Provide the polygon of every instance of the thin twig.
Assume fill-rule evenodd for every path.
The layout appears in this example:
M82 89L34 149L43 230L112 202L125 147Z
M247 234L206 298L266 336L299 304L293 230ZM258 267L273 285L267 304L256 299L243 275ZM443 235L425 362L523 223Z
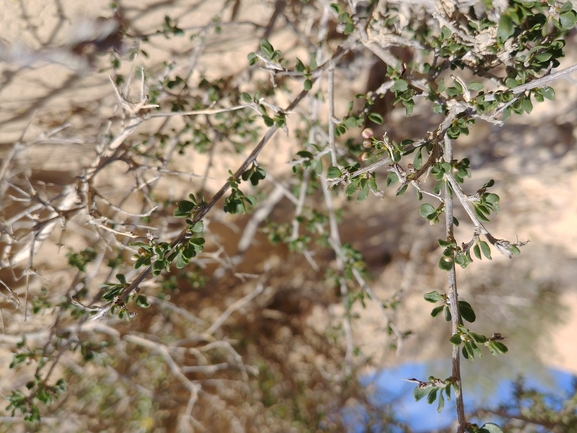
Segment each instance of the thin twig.
M337 151L335 141L334 120L334 66L330 66L328 73L328 88L329 124L328 134L329 136L329 144L331 151L331 162L333 166L337 166Z
M460 365L460 357L461 355L460 346L452 345L452 379L457 386L455 389L457 416L457 433L464 433L466 426L465 412L463 398ZM448 276L448 284L449 288L448 301L451 314L451 331L452 335L457 334L460 321L456 275L455 261L453 260L451 269ZM446 239L450 241L454 240L454 236L453 229L454 225L453 216L453 201L451 187L448 182L445 185L445 211ZM450 138L445 138L444 154L445 160L450 163L452 160L452 144Z
M532 89L546 85L566 76L577 72L577 64L562 70L554 72L550 74L522 85L515 87L509 90L514 94L519 94ZM491 102L495 100L495 94L490 94L486 96L485 101Z

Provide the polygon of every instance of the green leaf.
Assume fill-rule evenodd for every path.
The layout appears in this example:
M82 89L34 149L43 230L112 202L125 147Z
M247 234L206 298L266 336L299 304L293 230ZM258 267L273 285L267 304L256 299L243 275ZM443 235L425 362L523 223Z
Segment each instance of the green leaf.
M298 152L295 154L302 158L313 159L314 156L313 155L311 152L304 150Z
M187 200L177 201L177 207L172 215L177 218L185 218L189 216L195 208L195 204L192 202Z
M495 183L494 179L490 179L489 181L484 184L482 188L489 188L495 185Z
M445 402L445 400L442 392L440 392L439 395L439 397L437 411L439 413L443 410Z
M572 10L572 2L568 1L560 8L559 13L561 14ZM555 3L551 3L549 4L553 4Z
M407 117L411 115L413 111L415 105L413 100L412 99L410 100L403 100L402 103L405 106L406 110L406 115Z
M342 176L342 172L339 168L334 166L330 166L327 170L327 178L330 179L339 178Z
M375 123L380 125L381 124L385 121L384 120L382 116L380 114L376 113L369 113L368 116L369 120L370 120Z
M310 54L311 59L310 60L310 70L313 71L316 69L317 69L317 59L316 52L314 52Z
M65 380L61 378L56 382L55 386L58 390L60 392L65 392L66 390L67 384Z
M434 303L445 300L444 299L443 296L436 291L432 291L425 294L424 293L424 298L427 302Z
M203 246L205 243L205 239L201 237L190 238L189 243L191 245L196 245L197 247L197 251L199 246L202 251Z
M165 266L165 262L161 260L157 260L153 263L152 267L152 271L153 275L158 276L163 270Z
M204 224L202 220L198 221L197 221L192 228L191 231L195 233L199 233L203 231L204 229Z
M486 201L493 204L498 203L499 203L500 199L500 198L497 194L491 193L484 197L485 201Z
M486 258L490 260L492 259L491 254L490 248L488 244L484 241L479 241L479 243L481 250Z
M478 433L503 433L503 430L497 425L493 423L485 423L481 428Z
M447 89L447 95L452 98L459 95L463 93L462 88L459 83L459 89L455 86L452 86ZM458 83L454 83L457 85Z
M346 187L345 191L345 195L348 196L349 196L355 193L359 187L360 181L358 180L354 180Z
M298 58L296 58L296 63L295 70L300 73L302 73L305 69L305 67L302 61Z
M419 401L420 400L429 393L430 388L422 388L418 386L414 388L413 395L415 399L415 401Z
M330 9L334 11L336 14L340 15L342 12L341 6L336 3L331 3L330 5Z
M398 79L400 80L396 80L391 89L394 92L403 92L407 90L408 88L408 82L403 79Z
M467 87L468 89L474 91L479 91L483 89L484 87L483 83L479 82L472 82L467 85Z
M138 306L144 308L149 308L150 306L150 304L148 302L147 297L143 295L139 295L136 300L137 307Z
M271 118L267 115L263 115L262 117L266 126L268 127L272 127L274 124L274 122L272 118Z
M550 100L554 100L555 96L555 94L554 89L550 87L547 87L542 90L542 92L543 96L547 99Z
M454 85L460 95L461 94L463 93L463 88L459 81L455 80L454 81Z
M378 190L375 178L374 177L370 177L372 178L369 178L369 186L371 190L372 190L375 194Z
M562 29L567 30L571 30L575 25L576 20L576 16L575 12L571 11L561 14L559 21Z
M449 383L450 384L447 384L445 388L445 392L447 400L451 400L451 386L453 386Z
M30 354L24 353L18 353L20 354L16 354L13 356L13 360L9 367L11 369L24 362L28 359L29 355Z
M539 61L540 62L545 62L549 60L552 56L552 53L546 52L542 53L538 53L540 54L535 55L535 59Z
M268 58L269 59L271 59L274 53L274 49L273 47L268 40L264 39L263 38L260 42L260 48L264 56Z
M444 82L444 78L441 78L438 85L437 89L437 93L441 93L445 91L446 89L445 83Z
M134 269L138 269L143 266L146 265L147 267L150 263L150 257L144 256L140 256L136 261L134 265L133 264Z
M474 211L476 215L481 221L486 222L490 222L486 215L483 211L483 208L479 205L474 205Z
M499 21L497 34L497 38L500 43L505 42L509 37L513 35L514 31L514 24L510 16L506 14L502 14Z
M343 31L343 32L345 35L349 35L352 33L353 33L355 27L353 22L347 22Z
M462 268L466 268L471 261L469 257L465 254L461 253L457 253L455 257L455 262L461 266Z
M484 335L473 333L475 332L470 332L469 334L473 339L475 343L483 345L481 344L484 344L487 340L487 339Z
M430 390L427 396L427 401L430 405L431 404L436 400L437 396L438 389L436 388L434 388Z
M510 89L511 89L518 86L519 84L519 82L513 78L510 78L510 77L505 80L505 85Z
M425 203L420 206L419 211L419 212L422 217L427 218L428 216L436 213L436 209L431 204Z
M311 90L312 86L312 80L308 79L307 78L304 82L304 90L309 91Z
M194 258L197 254L197 250L194 246L189 244L181 252L183 257L187 262L192 258Z
M251 96L248 93L244 92L241 95L241 99L245 102L249 103L253 101Z
M534 94L536 101L540 103L544 101L544 98L541 92L537 91Z
M51 400L51 398L45 389L40 389L37 395L38 400L45 404L48 404Z
M504 354L508 352L508 348L502 343L498 341L491 341L489 344L489 348L492 354L495 355L500 354Z
M471 323L475 322L476 318L474 311L471 306L467 303L463 301L459 301L459 312L462 318L468 322Z
M198 201L194 194L190 193L188 197L189 197L189 201L190 201L196 206L198 205ZM200 199L200 196L199 197Z
M462 349L462 353L465 359L471 360L474 359L474 353L473 348L470 342L465 342Z
M533 106L529 97L528 97L524 99L523 100L523 108L527 114L530 114L532 112L533 108Z
M446 308L443 304L442 306L435 307L430 313L433 318L435 318L440 315L440 313Z
M247 57L249 62L249 66L251 66L255 64L258 60L258 58L254 52L252 52L247 55Z
M499 205L498 204L500 200L500 197L496 194L491 193L484 196L485 203L496 213L497 213L499 209Z
M514 255L519 255L520 253L520 251L518 247L514 245L511 245L508 249L511 254Z
M447 271L451 271L453 268L453 262L451 259L444 256L442 256L439 261L438 265L440 269Z
M474 356L478 358L480 358L482 357L482 353L479 347L473 342L470 343L473 350Z
M480 249L478 244L473 247L473 252L476 258L480 260L482 259Z
M451 30L445 26L444 25L441 29L441 35L442 39L448 39L452 34Z
M417 151L413 160L413 167L417 170L421 168L423 159L422 154L422 147L419 147Z
M361 190L357 198L357 202L361 202L365 201L368 197L369 193L369 183L364 178L365 182L361 182Z
M176 260L176 265L177 269L181 269L185 267L187 265L189 260L183 255L182 251L178 253Z
M400 196L405 193L408 187L408 184L404 184L397 190L396 195L396 196Z
M450 343L456 346L460 345L462 343L462 339L460 335L459 334L455 334L449 339Z
M397 174L393 172L391 172L387 175L385 183L386 187L388 187L393 184L397 182L399 179Z

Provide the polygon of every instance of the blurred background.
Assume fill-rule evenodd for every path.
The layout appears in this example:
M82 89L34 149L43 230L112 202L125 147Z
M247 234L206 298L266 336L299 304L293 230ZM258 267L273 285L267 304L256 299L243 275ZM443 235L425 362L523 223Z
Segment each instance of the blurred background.
M240 94L258 92L271 104L286 108L299 90L287 77L277 77L275 95L268 72L248 65L247 55L265 38L288 59L299 57L306 65L315 49L321 65L345 39L327 2L233 0L229 1L17 1L3 1L0 17L0 249L0 392L7 398L39 376L52 384L64 377L67 390L41 409L42 422L33 426L0 404L0 431L209 431L301 432L308 431L438 431L452 423L452 401L441 415L423 401L406 410L413 387L402 378L450 377L450 326L440 317L433 319L423 293L446 290L446 274L437 268L444 228L427 224L412 193L396 198L393 189L359 204L335 193L340 239L363 255L366 280L380 301L357 300L349 310L327 269L337 269L336 254L309 228L324 222L313 213L300 214L294 200L300 193L292 162L309 143L325 139L328 109L324 97L308 97L288 117L288 134L279 129L257 160L268 175L257 187L246 187L259 201L248 215L228 215L220 202L205 218L206 249L185 268L163 273L140 284L150 308L127 307L138 314L129 320L110 315L99 321L82 321L83 306L103 305L103 283L115 282L118 272L134 279L130 258L139 251L130 243L154 238L170 243L185 226L172 215L177 202L195 192L210 198L242 163L267 130L251 111L158 117L133 125L123 100L141 104L134 113L155 112L154 103L165 113L242 105ZM493 178L502 210L491 219L490 232L499 239L531 241L512 259L496 254L458 271L459 294L473 305L478 319L470 328L482 334L502 333L510 352L463 363L464 390L470 412L515 392L503 385L522 376L560 395L572 392L571 377L577 373L576 319L577 295L577 153L575 147L577 85L571 75L552 84L557 98L536 105L530 115L512 116L503 127L481 122L454 143L455 159L470 158L473 176L465 185L471 194ZM383 63L367 50L358 49L341 61L335 71L335 117L342 118L356 95L376 90L383 82ZM374 130L399 140L421 138L441 121L424 100L411 116L385 97L378 109L385 122ZM424 2L380 2L377 7L404 15L426 10ZM342 317L351 318L354 355L350 367L361 379L350 380L345 363L347 326ZM567 38L566 54L558 70L577 63L574 31ZM457 242L467 242L473 227L459 208ZM296 220L301 226L300 235L285 243L270 243L291 232ZM345 149L347 139L361 143L360 128L336 140ZM307 204L323 201L322 192L312 186ZM315 85L314 95L324 95L328 82L324 76ZM400 48L395 56L409 64L414 53ZM496 414L476 412L484 423Z

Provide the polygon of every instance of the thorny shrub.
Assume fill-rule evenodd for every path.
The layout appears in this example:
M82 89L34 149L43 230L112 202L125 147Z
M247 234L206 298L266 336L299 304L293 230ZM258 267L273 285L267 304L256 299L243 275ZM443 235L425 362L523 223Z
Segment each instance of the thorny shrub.
M456 432L501 432L491 420L481 426L468 422L462 396L460 359L476 360L485 353L502 356L508 350L499 331L487 336L474 331L475 305L458 297L456 271L497 252L513 258L526 243L497 238L488 229L491 216L499 211L500 201L491 178L473 192L466 186L474 171L458 140L478 121L501 125L511 116L531 113L534 104L556 97L550 83L574 70L555 71L577 18L571 2L542 1L414 2L337 2L278 1L267 5L268 19L240 20L245 1L228 2L203 25L186 28L176 16L168 16L148 35L132 26L129 9L112 3L109 19L100 22L95 34L66 46L78 73L89 74L97 65L110 75L120 112L104 120L93 137L82 137L83 142L97 142L94 157L65 186L40 182L7 161L2 168L3 268L12 268L14 285L24 280L25 297L5 284L10 302L29 321L34 316L50 319L46 329L5 340L14 346L11 367L31 376L7 397L9 414L22 417L30 428L41 430L43 418L57 412L62 427L111 431L191 431L339 431L344 428L343 407L352 396L361 406L364 393L352 378L363 361L352 338L352 307L367 300L380 306L393 347L399 347L410 332L397 328L389 313L399 300L379 300L371 287L364 256L340 238L342 213L369 199L378 207L382 198L414 191L426 223L446 225L437 266L449 276L446 291L429 291L423 298L434 305L432 317L443 316L451 325L452 367L446 377L413 378L415 399L425 398L441 411L448 399L457 402ZM246 253L258 227L274 245L284 245L307 260L303 277L317 285L312 294L280 292L268 270L257 276L243 271L242 263L257 259ZM247 58L232 57L245 67L215 77L215 68L200 68L203 52L212 39L248 29L256 43ZM34 266L34 256L60 224L62 228L58 244L67 251L69 286L63 293ZM324 332L314 331L280 313L339 299L345 310L340 327ZM375 61L381 74L377 85L342 108L336 95L352 75ZM291 173L278 174L261 154L277 134L287 134L300 145L292 155ZM225 214L253 214L240 237L237 254L231 256L210 227L229 218ZM415 126L413 134L393 132L389 112L401 106L407 118L429 118L423 129ZM193 48L186 59L155 64L149 50L186 43ZM220 188L212 192L206 181L230 155L242 155L240 166L227 166ZM473 228L468 239L455 239L453 208L461 207ZM390 412L357 420L369 426L401 425ZM180 168L183 161L203 158L206 170L196 178ZM122 198L106 182L113 173L132 186ZM64 229L79 231L89 229L84 249L66 238ZM190 178L189 191L179 187L167 196L172 176ZM536 422L555 409L543 405L543 413L527 413L524 426ZM273 210L283 197L293 205L275 220ZM325 370L309 367L315 355L325 357ZM285 333L300 335L301 342L279 340ZM323 251L333 251L331 265L321 263ZM217 291L214 282L223 287L242 287L242 291ZM201 315L216 305L223 307L218 315ZM14 152L34 142L14 142ZM129 171L110 171L120 163ZM317 355L301 352L305 344ZM74 414L75 419L66 421L62 413ZM305 266L294 259L287 267ZM519 388L518 404L527 395ZM338 209L345 196L350 204ZM507 420L506 409L496 414Z

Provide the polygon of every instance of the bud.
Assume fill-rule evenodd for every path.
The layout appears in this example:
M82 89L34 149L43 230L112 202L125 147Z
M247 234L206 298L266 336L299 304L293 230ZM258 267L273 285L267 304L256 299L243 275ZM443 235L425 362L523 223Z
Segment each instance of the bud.
M359 160L361 161L365 161L369 159L371 155L370 154L369 152L362 152L359 156Z
M365 148L368 148L372 147L373 144L372 141L367 139L368 140L364 140L363 143L362 143Z
M362 131L362 134L361 134L364 139L370 139L374 134L373 130L371 128L367 128Z

